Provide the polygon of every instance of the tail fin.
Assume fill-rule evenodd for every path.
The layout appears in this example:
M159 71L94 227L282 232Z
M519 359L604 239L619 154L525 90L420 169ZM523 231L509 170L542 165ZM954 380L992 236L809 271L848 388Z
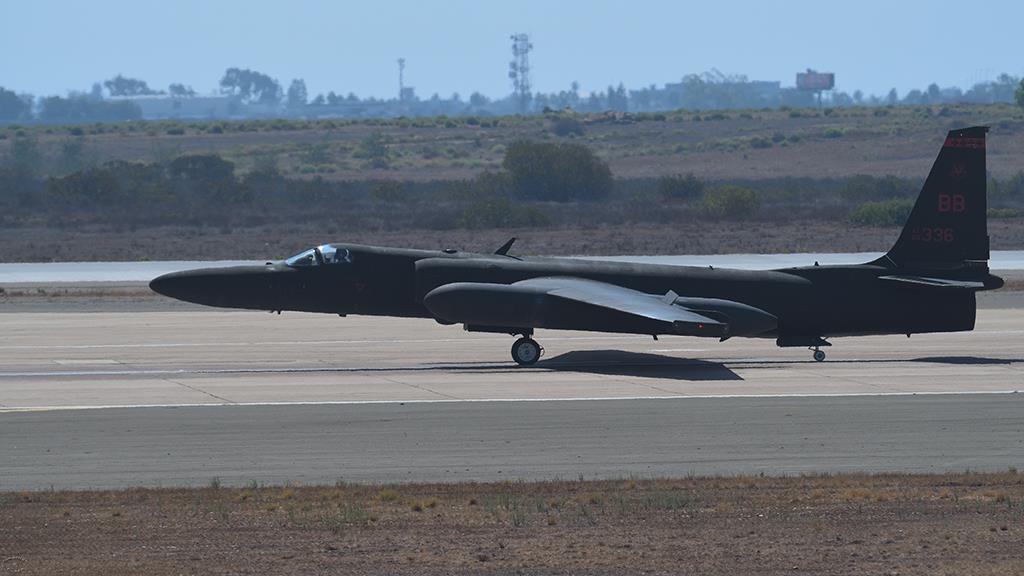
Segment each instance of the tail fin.
M987 230L987 218L985 137L989 127L972 127L950 131L921 191L897 242L880 262L901 268L930 269L945 269L969 266L987 266L986 262L989 258L989 240Z

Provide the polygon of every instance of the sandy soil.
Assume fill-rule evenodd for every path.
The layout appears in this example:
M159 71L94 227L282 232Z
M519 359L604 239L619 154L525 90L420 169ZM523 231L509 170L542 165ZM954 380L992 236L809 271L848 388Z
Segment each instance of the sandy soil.
M206 489L133 490L122 492L0 493L0 572L7 574L426 574L954 574L1011 574L1024 572L1024 477L1011 473L932 476L868 476L700 479L438 485L222 488L213 479Z

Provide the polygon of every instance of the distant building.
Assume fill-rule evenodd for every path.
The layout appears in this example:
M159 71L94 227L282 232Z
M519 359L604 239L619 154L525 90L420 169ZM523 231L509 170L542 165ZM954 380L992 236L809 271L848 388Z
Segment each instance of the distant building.
M113 97L109 100L125 100L133 102L141 108L143 119L187 119L192 120L236 117L241 115L237 99L227 96L211 96L175 97L163 95L153 96ZM246 115L253 115L254 110L246 110ZM276 109L262 112L278 113Z

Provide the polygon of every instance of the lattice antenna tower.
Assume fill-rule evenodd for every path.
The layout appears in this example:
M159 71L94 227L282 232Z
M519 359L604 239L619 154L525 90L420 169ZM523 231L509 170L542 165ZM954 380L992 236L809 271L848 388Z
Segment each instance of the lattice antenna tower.
M400 101L405 99L404 78L404 71L406 62L405 58L398 58L397 61L399 73L399 99Z
M526 113L531 97L531 87L529 54L533 47L528 34L520 33L511 35L513 60L509 65L508 77L512 80L515 100L518 102L520 113Z

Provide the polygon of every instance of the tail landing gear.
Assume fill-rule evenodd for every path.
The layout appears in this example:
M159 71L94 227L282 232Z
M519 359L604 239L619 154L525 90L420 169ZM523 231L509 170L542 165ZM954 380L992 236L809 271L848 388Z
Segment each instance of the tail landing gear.
M522 366L527 366L535 364L543 354L543 348L534 340L527 335L518 339L513 345L511 351L512 357L515 362Z
M831 346L831 343L819 336L814 336L810 337L804 336L786 336L780 337L775 341L778 347L788 347L807 346L809 350L813 350L813 359L818 362L824 361L826 357L826 353L819 348Z

